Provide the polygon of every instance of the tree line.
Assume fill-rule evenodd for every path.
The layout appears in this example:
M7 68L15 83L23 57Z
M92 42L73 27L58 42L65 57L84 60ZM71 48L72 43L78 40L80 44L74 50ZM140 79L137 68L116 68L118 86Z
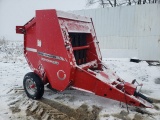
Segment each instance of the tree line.
M98 3L101 7L105 8L106 7L110 7L125 6L134 5L149 4L153 4L157 3L160 4L160 0L87 0L87 1L86 5L89 6L94 5L92 4Z

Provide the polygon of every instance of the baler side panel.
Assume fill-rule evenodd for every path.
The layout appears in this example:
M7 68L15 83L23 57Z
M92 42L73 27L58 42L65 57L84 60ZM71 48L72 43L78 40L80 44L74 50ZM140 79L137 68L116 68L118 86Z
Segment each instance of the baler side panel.
M37 55L37 52L36 43L37 45L36 40L36 24L32 24L26 31L27 34L24 34L24 54L31 69L34 71L36 70L38 65L37 62L39 59Z
M71 68L64 42L59 24L57 15L55 10L37 10L36 13L36 20L37 28L36 26L37 34L37 41L38 39L41 43L42 44L38 46L38 51L40 62L41 66L42 65L45 70L47 78L52 87L52 88L62 91L69 85L70 81L70 74Z

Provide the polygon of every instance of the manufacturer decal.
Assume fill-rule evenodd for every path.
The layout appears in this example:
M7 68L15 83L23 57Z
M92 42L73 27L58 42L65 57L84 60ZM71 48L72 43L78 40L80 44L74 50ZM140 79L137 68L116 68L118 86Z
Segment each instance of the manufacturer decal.
M66 60L62 57L54 55L41 52L38 51L38 54L42 56L55 59L63 61L64 61Z
M66 74L63 70L59 70L57 73L57 76L59 80L64 80L66 78Z
M37 40L37 46L40 47L42 46L41 40Z
M59 62L51 60L45 58L41 58L41 60L47 62L57 65L59 65Z
M37 52L37 49L26 47L26 51L35 52Z

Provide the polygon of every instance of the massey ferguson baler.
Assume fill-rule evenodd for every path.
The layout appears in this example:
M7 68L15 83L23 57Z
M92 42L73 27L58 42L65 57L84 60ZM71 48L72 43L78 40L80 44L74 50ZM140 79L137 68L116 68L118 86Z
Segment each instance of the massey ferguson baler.
M33 18L23 26L16 26L16 33L24 34L24 54L27 61L29 65L33 72L27 73L24 78L23 84L27 96L33 99L39 99L43 96L44 90L44 84L49 83L52 88L58 91L63 91L69 87L76 89L81 90L95 94L99 96L116 100L131 105L143 107L152 107L152 101L140 93L137 89L138 85L134 85L135 81L131 83L126 82L119 77L113 72L103 64L98 42L93 24L92 19L72 14L54 10L36 10L36 16Z

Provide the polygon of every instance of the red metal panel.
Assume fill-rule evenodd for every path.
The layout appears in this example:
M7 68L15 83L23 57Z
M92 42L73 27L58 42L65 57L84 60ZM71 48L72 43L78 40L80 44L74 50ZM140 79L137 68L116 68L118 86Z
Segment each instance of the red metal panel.
M30 27L30 28L26 30L26 33L28 34L24 34L25 41L24 42L24 53L28 63L33 71L37 71L36 70L38 66L38 63L39 59L37 55L36 48L37 50L36 35L36 26L35 24L31 26Z
M91 19L87 17L82 16L73 14L72 13L68 13L61 11L57 11L57 16L64 19L64 18L76 21L89 22L91 22Z
M47 78L48 78L49 82L53 88L54 88L61 91L63 90L69 85L70 81L70 74L71 68L67 53L67 51L64 45L65 44L63 39L56 12L56 10L37 10L36 13L36 29L37 41L38 41L42 44L37 47L37 50L42 53L40 55L39 53L40 64L42 64L45 69Z
M77 68L75 73L74 76L75 74L74 79L73 86L79 88L93 92L95 92L96 82L98 79L96 79L93 75L88 72L85 71L85 70L78 68Z
M91 32L90 29L90 24L92 23L85 22L77 21L66 19L59 18L59 22L61 26L65 26L67 29L67 31L71 33L71 32L74 33L90 33Z
M24 25L26 30L30 28L32 26L34 26L32 25L36 23L36 18L32 18L31 20Z
M124 85L125 90L128 94L133 95L134 95L136 88L137 87L133 84L131 84L127 82L125 82Z

